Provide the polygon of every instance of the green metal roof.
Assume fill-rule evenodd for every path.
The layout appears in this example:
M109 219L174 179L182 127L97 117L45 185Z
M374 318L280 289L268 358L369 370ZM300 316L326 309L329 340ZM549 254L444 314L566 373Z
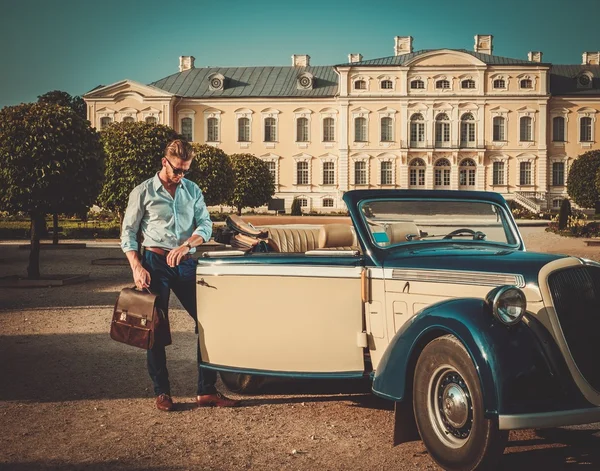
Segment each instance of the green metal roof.
M600 95L600 65L552 65L550 72L550 93L553 95ZM593 74L592 85L590 88L578 88L577 83L577 78L583 71L588 71Z

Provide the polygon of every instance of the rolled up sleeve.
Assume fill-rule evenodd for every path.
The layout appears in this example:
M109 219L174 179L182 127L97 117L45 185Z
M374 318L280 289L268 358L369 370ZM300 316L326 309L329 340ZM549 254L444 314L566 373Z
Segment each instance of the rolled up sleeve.
M121 247L124 252L133 251L137 251L139 247L137 236L143 215L142 192L140 188L136 186L130 194L126 211L124 216L121 234Z
M201 236L205 242L209 241L212 235L212 222L206 205L201 190L198 190L198 195L195 201L194 208L194 220L197 227L192 234Z

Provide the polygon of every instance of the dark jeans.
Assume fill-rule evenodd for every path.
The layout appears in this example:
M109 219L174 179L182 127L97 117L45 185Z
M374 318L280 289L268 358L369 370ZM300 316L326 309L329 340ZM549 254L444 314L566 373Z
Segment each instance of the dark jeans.
M159 295L161 306L167 314L168 310L169 298L171 289L190 316L197 322L195 274L196 262L191 258L182 262L177 267L168 267L165 257L150 251L144 251L142 263L145 269L150 273L151 279L150 289L154 293ZM156 345L151 349L147 351L147 367L154 386L154 391L157 396L161 394L171 394L166 359L165 347L161 345ZM214 370L200 368L201 354L199 345L196 341L197 347L198 378L197 395L215 394L216 373Z

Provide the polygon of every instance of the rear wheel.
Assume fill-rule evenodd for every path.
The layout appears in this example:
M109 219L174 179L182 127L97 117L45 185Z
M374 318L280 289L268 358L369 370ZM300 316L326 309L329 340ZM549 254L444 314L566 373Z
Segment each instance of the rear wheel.
M227 372L221 371L220 376L222 381L231 392L243 394L251 394L259 392L260 389L263 384L265 379L264 377L246 374Z
M506 445L508 431L499 431L497 420L485 419L482 390L475 366L464 346L453 336L449 335L432 340L423 350L416 365L413 390L413 402L416 422L422 439L432 458L443 468L450 471L469 471L494 469L497 465Z

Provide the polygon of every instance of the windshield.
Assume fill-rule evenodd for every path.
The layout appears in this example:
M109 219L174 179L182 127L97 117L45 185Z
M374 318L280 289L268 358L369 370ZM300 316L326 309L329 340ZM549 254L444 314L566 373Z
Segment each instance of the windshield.
M419 243L430 241L454 243L467 241L478 243L493 243L514 246L518 245L518 237L508 222L505 210L497 204L482 201L438 199L426 200L392 199L386 200L377 200L365 201L360 204L361 213L370 232L373 242L380 247L387 247L400 244Z

